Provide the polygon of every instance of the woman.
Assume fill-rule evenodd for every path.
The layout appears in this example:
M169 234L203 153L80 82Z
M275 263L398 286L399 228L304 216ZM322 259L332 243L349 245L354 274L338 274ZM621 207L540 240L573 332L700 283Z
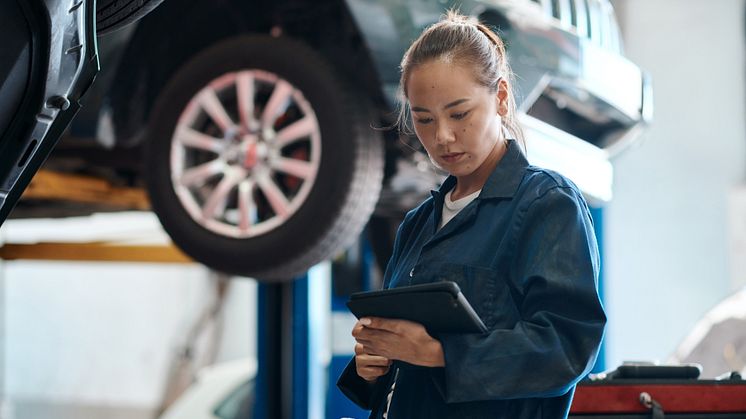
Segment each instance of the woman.
M588 372L595 362L606 319L596 289L600 260L588 208L576 185L559 174L529 165L517 141L507 137L521 138L521 132L515 119L515 103L509 82L511 76L501 39L486 27L452 11L444 19L425 30L407 51L401 63L402 116L409 107L415 132L434 164L451 174L433 196L408 213L398 231L393 254L385 273L384 288L446 280L456 282L490 331L485 334L441 334L433 337L419 324L398 319L362 318L354 327L355 355L337 384L348 397L371 412L372 418L561 418L567 415L576 382Z

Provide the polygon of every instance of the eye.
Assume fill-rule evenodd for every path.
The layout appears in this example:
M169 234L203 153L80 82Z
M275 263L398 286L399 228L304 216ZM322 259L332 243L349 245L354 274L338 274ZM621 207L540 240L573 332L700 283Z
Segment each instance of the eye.
M431 121L432 123L432 118L416 118L416 121L420 124L429 124Z
M458 113L451 115L452 118L456 120L460 120L464 118L468 115L469 111L465 111L465 112Z

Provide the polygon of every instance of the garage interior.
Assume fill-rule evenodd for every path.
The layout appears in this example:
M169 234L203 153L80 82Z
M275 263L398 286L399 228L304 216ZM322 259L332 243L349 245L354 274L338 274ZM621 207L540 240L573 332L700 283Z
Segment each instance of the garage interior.
M292 269L313 256L299 255L282 269L267 268L274 255L256 269L267 275L259 279L211 270L173 243L162 222L150 209L154 204L127 165L142 163L138 154L89 152L98 165L86 173L65 172L76 164L78 148L68 146L64 137L0 231L0 419L363 418L368 414L351 403L333 385L353 352L354 340L349 332L356 320L344 304L352 292L379 288L383 272L381 236L390 239L398 224L381 215L352 236L347 229L333 238L345 248L297 275ZM602 350L593 373L610 371L626 362L701 363L703 380L746 375L746 0L611 0L613 8L622 38L624 56L652 79L654 115L633 143L604 163L587 160L586 188L602 253L601 293L608 319ZM115 137L137 138L138 132L127 132L142 115L132 112L122 121L113 102L146 88L149 75L132 71L124 89L110 98L83 98L99 104L99 121L88 121L82 110L67 135L86 139L81 147L92 149ZM396 177L388 178L405 190L428 190L437 186L417 168L430 163L416 150ZM262 11L292 15L304 31L317 31L317 15L296 17L309 9L291 1L279 10L257 1ZM177 0L169 0L135 25L98 37L99 46L116 42ZM382 2L346 1L353 13L376 13ZM569 171L586 163L570 154L559 154L562 161L548 163ZM525 0L530 7L568 7L577 0ZM97 84L116 77L105 70L122 67L103 58ZM351 17L332 14L327 0L316 11L347 26ZM396 190L383 188L376 212L397 212L383 204ZM378 197L365 195L367 183L360 181L361 199L372 211ZM314 142L306 150L300 147L292 155L313 162ZM373 130L360 138L390 140L391 133ZM282 206L268 194L263 205L280 215ZM274 249L299 247L291 239L266 245ZM267 37L283 37L282 27L262 27ZM247 4L223 1L238 16ZM401 55L383 63L358 65L397 67ZM536 151L537 158L554 159L550 148ZM393 171L388 148L382 177ZM395 204L411 208L421 200L419 196ZM223 19L206 6L203 20ZM381 36L391 29L377 21L374 33ZM308 167L299 164L289 170L303 177ZM304 188L293 185L298 195L287 196L288 209ZM364 59L352 56L343 66L353 67ZM154 99L151 111L168 113ZM592 182L609 177L608 189ZM727 417L746 417L746 408ZM353 114L364 121L366 108ZM444 11L452 2L442 1L438 7ZM361 70L358 81L373 76ZM383 95L370 101L386 103ZM305 101L294 98L301 110ZM367 144L361 153L374 152Z

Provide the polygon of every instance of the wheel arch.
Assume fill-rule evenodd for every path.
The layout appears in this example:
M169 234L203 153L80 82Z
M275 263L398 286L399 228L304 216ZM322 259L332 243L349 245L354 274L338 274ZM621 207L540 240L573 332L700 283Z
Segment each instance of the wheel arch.
M290 0L276 1L225 1L165 2L145 19L139 22L124 52L107 96L111 106L117 144L128 146L142 141L149 116L161 88L190 57L217 41L235 36L254 33L293 37L304 42L321 53L346 81L364 93L381 115L390 111L384 99L379 77L373 65L372 58L363 40L363 36L352 18L343 0L327 0L310 3Z

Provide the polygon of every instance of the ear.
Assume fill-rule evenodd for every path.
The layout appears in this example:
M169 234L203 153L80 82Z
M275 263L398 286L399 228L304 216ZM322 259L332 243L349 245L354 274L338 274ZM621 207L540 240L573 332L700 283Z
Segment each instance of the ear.
M502 117L506 116L508 112L508 107L509 87L507 82L504 78L500 78L498 82L498 87L496 95L496 104L498 114Z

